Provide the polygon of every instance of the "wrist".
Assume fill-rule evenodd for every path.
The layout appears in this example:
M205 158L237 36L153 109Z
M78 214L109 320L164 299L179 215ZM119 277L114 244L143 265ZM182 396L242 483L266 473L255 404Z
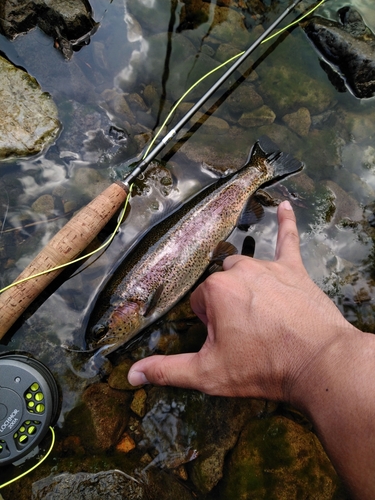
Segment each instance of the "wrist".
M349 323L331 329L331 334L325 341L306 356L306 361L302 363L297 372L287 386L286 398L288 402L314 419L318 410L322 412L326 404L331 405L334 397L347 394L348 389L347 384L353 373L358 373L358 366L370 365L375 367L375 339L373 335L362 332Z

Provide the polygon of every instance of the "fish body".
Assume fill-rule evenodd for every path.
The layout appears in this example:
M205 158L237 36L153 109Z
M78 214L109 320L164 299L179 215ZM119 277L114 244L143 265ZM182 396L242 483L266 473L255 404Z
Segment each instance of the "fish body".
M119 282L111 296L111 304L92 331L105 331L105 335L91 343L90 348L100 348L101 355L107 355L131 339L144 328L168 312L194 285L218 254L221 260L226 256L221 254L222 243L239 223L248 225L254 221L254 216L249 209L249 202L253 193L262 185L276 178L298 171L302 166L301 162L275 149L275 145L268 140L264 139L255 144L245 164L235 175L205 197L193 208L183 215L166 233L133 267L123 280Z

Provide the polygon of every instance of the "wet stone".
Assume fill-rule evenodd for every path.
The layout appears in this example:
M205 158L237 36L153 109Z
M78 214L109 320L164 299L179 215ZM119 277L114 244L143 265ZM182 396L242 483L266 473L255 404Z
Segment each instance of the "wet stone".
M134 391L138 387L133 386L129 383L127 378L129 370L134 363L134 361L127 359L120 363L119 365L115 366L109 377L108 382L109 386L114 389L130 391Z
M311 124L311 118L309 110L307 108L301 107L297 112L285 115L284 114L283 120L288 126L289 128L300 136L303 137L307 136L309 132Z
M196 123L196 122L204 124L208 127L210 127L213 132L219 135L224 134L230 129L229 124L224 120L220 118L213 116L209 116L199 112L197 112L194 116L191 121L192 123Z
M130 435L126 433L125 432L116 446L116 450L121 452L124 453L128 453L134 449L135 449L136 445L134 441Z
M294 112L303 107L309 109L310 113L315 115L325 111L335 102L335 92L329 82L325 82L313 77L306 67L306 61L296 58L291 61L285 55L285 60L281 59L271 65L265 62L256 68L262 81L257 90L262 96L264 100L273 110L277 115L281 117L288 113ZM283 41L286 50L298 54L299 48L294 40L288 38Z
M1 103L0 126L1 131L0 142L0 160L9 157L34 155L40 152L57 137L60 127L57 109L49 94L43 92L36 80L24 71L14 66L8 61L0 56L0 89Z
M362 210L358 202L338 185L338 184L330 180L328 180L323 183L334 195L335 199L334 198L335 211L334 216L332 220L332 224L336 224L344 220L359 221L362 219Z
M90 413L95 432L91 445L93 449L98 448L102 450L107 450L114 446L118 441L127 425L129 417L128 405L130 396L127 392L114 390L105 383L97 383L88 387L83 394L82 398Z
M240 438L228 461L228 471L224 479L215 490L215 499L220 500L232 498L267 500L273 498L283 500L294 498L319 498L319 500L330 500L343 497L337 495L341 487L339 480L331 464L315 434L293 421L282 416L273 416L269 418L253 420L249 422L241 434Z
M124 94L115 89L107 89L101 94L105 102L102 104L103 108L107 110L111 114L115 115L118 119L131 124L136 124L136 119L127 102Z
M142 418L145 415L146 411L146 404L147 394L145 390L144 389L140 389L135 392L130 408L137 415Z
M54 208L54 200L52 196L48 194L46 194L41 196L33 203L31 207L33 211L42 214L46 216L49 216L53 214Z
M210 31L209 40L213 39L222 43L229 43L241 51L244 47L248 46L251 37L244 23L244 18L240 13L233 9L225 7L221 7L216 9L215 8L211 32Z
M243 113L238 122L239 125L246 128L249 127L260 127L266 125L272 124L276 117L275 113L268 106L264 105L259 108L253 111Z
M72 474L66 473L58 475L52 475L33 483L31 500L41 500L49 498L56 500L69 498L93 500L99 498L104 498L110 500L121 500L125 498L129 500L142 500L144 497L144 489L139 483L126 474L118 470L109 471L94 473L82 473Z
M224 113L223 118L225 118L228 114L232 121L238 119L245 113L250 113L264 105L263 99L255 89L253 86L241 84L233 93L231 93L219 111L219 113Z
M79 190L81 194L86 195L89 199L93 199L103 191L108 185L108 180L104 179L100 173L96 170L92 168L86 167L81 167L74 171L73 178L73 186Z
M91 8L89 3L85 0L19 0L16 2L9 0L4 0L1 7L0 32L9 38L15 38L18 34L26 32L38 26L47 34L54 38L56 48L60 49L66 58L70 59L73 54L73 50L77 50L90 40L90 36L96 31L98 25L91 16Z

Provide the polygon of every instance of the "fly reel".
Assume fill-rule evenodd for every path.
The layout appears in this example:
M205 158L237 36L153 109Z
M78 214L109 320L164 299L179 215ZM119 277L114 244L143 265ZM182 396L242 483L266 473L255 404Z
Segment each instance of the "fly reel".
M11 464L26 456L37 446L44 437L57 416L59 404L59 394L56 382L49 369L39 361L24 354L7 353L0 356L0 466Z

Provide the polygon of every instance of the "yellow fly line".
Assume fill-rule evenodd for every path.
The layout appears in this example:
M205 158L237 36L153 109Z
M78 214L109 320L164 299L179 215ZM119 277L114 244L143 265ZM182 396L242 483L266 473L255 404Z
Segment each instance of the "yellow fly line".
M25 476L31 472L39 466L50 454L51 453L55 443L55 434L54 429L50 426L49 428L51 432L52 436L52 441L50 446L45 456L43 457L32 467L18 476L0 485L0 489L1 489L11 484Z

